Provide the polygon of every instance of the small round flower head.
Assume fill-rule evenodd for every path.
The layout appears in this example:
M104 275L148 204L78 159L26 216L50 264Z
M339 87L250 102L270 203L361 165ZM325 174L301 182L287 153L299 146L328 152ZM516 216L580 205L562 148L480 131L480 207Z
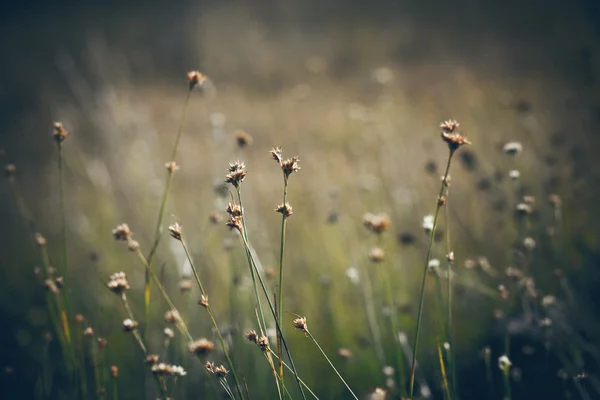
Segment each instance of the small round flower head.
M245 131L243 130L238 130L235 132L235 136L236 142L239 148L243 148L248 146L252 146L253 140L252 136Z
M341 348L338 350L338 354L341 358L346 360L351 358L352 356L352 351L347 348Z
M467 145L472 143L469 141L457 131L459 124L456 120L448 120L440 123L440 128L442 129L441 136L444 142L446 142L451 152L455 151L461 146L467 144Z
M236 204L232 203L229 203L227 208L226 211L229 215L235 217L242 216L242 210L240 206Z
M129 251L134 252L138 251L140 245L138 241L132 239L128 241L127 247Z
M214 362L207 361L205 364L205 368L207 372L214 373L215 371L215 367Z
M200 87L206 80L206 76L201 73L198 71L191 71L187 73L187 77L189 82L189 89L192 90Z
M516 180L520 178L520 171L518 170L510 170L509 173L509 178L512 180Z
M171 175L175 173L174 172L178 171L180 168L175 161L170 161L165 164L165 167L167 170Z
M184 278L179 283L179 288L182 293L190 291L192 289L193 285L192 281L190 279Z
M302 317L294 319L293 323L295 328L304 332L307 332L307 324L306 319L305 317Z
M251 330L245 334L245 338L246 337L248 341L255 343L259 342L258 341L258 336L255 330Z
M429 261L428 268L428 272L434 274L438 274L440 271L440 260L434 258Z
M125 273L123 272L118 272L110 276L110 280L107 285L107 286L112 292L117 294L121 294L131 287L130 286Z
M92 328L91 327L87 327L83 332L83 335L87 337L91 337L94 336L94 332Z
M503 147L503 151L505 154L512 155L516 155L522 152L523 148L522 144L520 142L512 141L514 142L509 142L504 145Z
M240 233L243 231L243 227L242 218L241 216L230 216L226 224L230 229L237 229Z
M244 179L247 174L245 164L239 161L233 162L235 163L230 163L226 177L225 182L232 184L235 188L239 188L240 185Z
M165 339L172 339L174 336L174 331L170 328L166 327L163 332L164 334Z
M263 351L268 351L269 347L269 342L267 337L263 335L261 335L257 342L258 347Z
M293 213L292 208L290 204L286 202L287 203L278 205L275 211L279 213L280 213L286 218L292 215Z
M111 376L114 378L118 378L118 367L114 365L112 366L111 367Z
M130 319L125 319L123 322L123 328L125 332L130 332L138 328L138 323L135 321Z
M551 194L548 200L550 205L557 209L560 208L560 207L562 203L560 196L557 194Z
M223 378L230 372L222 365L219 366L214 369L215 376L216 374L218 378Z
M13 177L16 172L17 169L15 164L7 164L4 169L5 175L8 179L9 178Z
M173 324L177 323L180 319L180 316L177 310L169 310L164 314L164 318L167 323L171 323Z
M291 158L281 162L281 167L286 177L287 177L293 173L293 172L297 172L301 169L298 163L299 159L298 155Z
M63 142L69 134L67 130L66 130L61 122L55 122L53 125L53 132L52 134L55 141L55 142L59 144Z
M422 226L425 231L426 234L430 234L434 227L434 219L433 215L428 215L424 217L423 220Z
M76 314L74 317L74 322L79 325L83 323L84 319L84 316L81 314Z
M144 363L149 365L153 365L158 363L159 359L159 356L155 354L150 354L144 359Z
M389 218L384 214L376 214L368 213L363 216L363 223L366 228L372 232L378 235L389 229L391 224Z
M44 236L39 233L35 233L34 238L36 244L41 247L45 246L47 243L47 242Z
M384 250L378 247L375 247L370 250L369 254L369 258L372 262L376 263L380 263L381 262L385 259L385 255Z
M59 289L61 289L63 288L65 283L64 282L64 277L60 276L58 277L56 277L54 281L56 285Z
M171 365L171 374L175 376L182 377L186 375L187 375L187 373L182 366L173 365L172 367Z
M103 350L107 345L107 340L105 338L101 337L100 336L97 340L99 350Z
M523 245L526 249L531 251L532 250L534 249L536 245L536 240L531 237L526 237L523 241Z
M194 354L199 355L206 355L206 354L214 349L214 343L204 338L202 338L192 342L189 346L189 351Z
M500 370L506 373L510 368L510 367L512 364L510 360L507 355L503 355L498 359L498 363Z
M54 294L58 294L59 293L59 289L55 282L51 279L46 279L44 282L44 287L49 291Z
M281 147L275 147L270 150L270 154L273 159L281 165L283 159L282 156L282 151Z
M126 223L121 223L123 224L118 225L112 232L114 238L118 241L126 241L131 237L132 233L129 227Z
M210 305L209 304L208 297L204 295L201 295L200 300L199 298L198 304L206 308Z
M182 236L182 226L177 222L176 222L168 227L169 231L169 232L172 237L177 240L181 240Z
M517 215L522 216L528 215L532 213L533 211L533 209L531 205L526 203L518 203L515 210L517 214Z

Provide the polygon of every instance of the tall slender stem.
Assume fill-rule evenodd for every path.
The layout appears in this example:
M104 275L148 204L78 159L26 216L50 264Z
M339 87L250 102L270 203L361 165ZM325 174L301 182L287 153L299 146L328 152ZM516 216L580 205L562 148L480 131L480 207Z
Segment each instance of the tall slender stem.
M279 274L278 301L277 305L278 319L280 326L283 326L283 271L284 259L285 239L287 215L284 210L282 214L279 262ZM277 344L279 359L279 376L283 379L282 351L280 338L277 334ZM287 196L288 176L284 172L283 176L284 176L283 202L282 204L285 211Z
M446 186L446 180L448 176L452 158L454 151L450 150L447 163L446 168L441 185L438 197L436 200L436 208L434 216L433 225L431 230L428 250L422 278L419 304L417 318L417 324L414 343L415 342L411 368L410 384L409 397L412 398L414 393L415 374L418 348L423 308L424 304L425 290L426 281L429 263L431 259L435 234L439 213L442 204L441 200Z
M447 268L447 331L449 347L448 357L447 357L450 368L451 382L451 388L450 395L453 400L456 396L456 382L455 353L453 337L452 293L452 268L454 261L454 255L452 255L450 234L449 207L446 199L445 211L446 231L446 246ZM446 184L446 197L448 194L448 184L444 181Z

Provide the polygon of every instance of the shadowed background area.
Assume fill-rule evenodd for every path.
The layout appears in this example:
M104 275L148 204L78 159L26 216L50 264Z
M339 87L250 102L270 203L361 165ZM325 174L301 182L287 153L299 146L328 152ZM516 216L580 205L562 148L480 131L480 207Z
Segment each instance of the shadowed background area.
M128 222L145 254L150 247L164 185L164 165L170 155L187 90L186 71L197 69L211 78L206 93L193 93L165 218L165 224L181 221L218 318L232 333L232 345L253 391L261 398L276 398L275 388L266 363L238 337L256 324L243 248L223 224L209 222L215 212L223 219L229 195L219 190L229 161L243 160L249 169L243 188L249 235L267 271L278 268L280 216L272 211L281 201L281 172L267 154L271 146L282 146L286 156L300 155L302 171L290 178L289 199L295 211L287 227L284 311L307 316L311 330L335 360L358 394L365 395L378 386L402 386L380 370L394 363L392 336L384 332L378 345L366 308L373 308L375 324L385 331L390 312L398 315L402 328L412 340L422 269L428 243L421 222L433 209L448 149L439 138L439 122L454 117L473 145L459 151L453 161L449 219L439 226L444 236L448 225L456 258L455 341L460 399L503 398L502 378L496 368L508 331L513 339L513 398L579 398L582 392L600 393L597 366L600 249L597 202L600 101L598 93L600 10L598 1L474 1L308 1L262 0L258 1L142 2L4 2L0 7L0 145L4 163L18 166L14 181L1 185L0 307L6 326L0 333L1 381L20 399L40 392L40 370L48 376L44 338L49 325L42 288L32 272L42 262L30 234L39 231L46 237L52 261L61 261L57 153L50 134L52 121L62 121L71 133L64 145L70 285L73 307L109 343L106 363L120 365L122 398L139 398L143 378L142 355L121 329L121 304L104 286L113 271L128 272L135 312L142 312L144 269L110 233L118 223ZM191 273L179 245L164 237L154 264L197 336L215 337L206 318L197 311L197 292L179 294L178 283ZM288 334L302 376L321 398L347 398L347 393L309 341L290 327ZM536 298L554 296L558 306L550 311L530 310L518 295L505 302L497 290L509 266L523 267L535 282ZM427 300L422 374L437 398L443 395L435 342L436 302ZM206 387L201 364L187 358L184 339L173 344L170 354L189 371L177 398L189 398ZM387 213L392 227L378 243L361 225L366 212ZM155 297L148 342L160 350L166 306ZM535 211L525 226L514 221L513 211L524 195L536 196ZM514 159L501 152L504 144L519 140L525 150ZM534 253L518 258L524 235L537 241ZM386 250L384 264L371 264L368 255L374 245ZM549 333L538 326L551 313L558 329ZM444 260L445 237L439 236L433 256ZM486 376L484 346L490 346L492 377ZM560 216L547 200L552 193L561 196ZM241 130L252 136L251 144L240 147ZM509 179L509 169L521 172L517 184ZM393 305L387 303L386 284L392 285ZM428 299L434 299L434 279L428 282ZM573 378L584 372L590 377L582 383ZM358 269L369 281L352 279ZM518 281L513 293L530 284Z

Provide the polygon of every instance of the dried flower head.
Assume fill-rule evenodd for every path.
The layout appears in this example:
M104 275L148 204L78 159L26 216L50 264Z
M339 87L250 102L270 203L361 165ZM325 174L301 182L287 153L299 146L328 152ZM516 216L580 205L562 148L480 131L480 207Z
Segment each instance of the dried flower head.
M107 345L107 340L105 338L101 337L100 336L97 340L99 350L103 350Z
M209 306L208 297L204 295L201 295L200 300L199 299L198 304L206 308Z
M507 373L510 368L510 367L512 364L510 360L507 355L502 355L498 360L499 369L505 373Z
M5 174L7 178L13 177L17 169L15 164L7 164L4 169Z
M111 376L114 378L118 378L118 367L114 365L112 366L111 367Z
M363 217L363 224L367 229L376 234L380 234L389 229L391 224L389 219L386 214L381 213L379 214L366 213Z
M512 180L516 180L520 178L520 171L518 170L510 170L509 173L509 178Z
M441 136L443 140L447 143L451 152L455 151L461 146L467 144L467 145L472 143L469 141L457 131L459 124L456 120L447 120L440 124L440 128L442 129Z
M107 287L113 292L117 294L121 294L131 287L130 286L125 273L123 272L117 272L110 276L110 280L107 284Z
M506 154L514 156L522 152L523 148L522 144L520 142L512 141L514 142L509 142L504 145L503 148L503 152Z
M214 373L215 371L215 367L214 362L207 361L205 364L205 368L207 372Z
M243 231L243 227L242 218L241 216L230 216L226 224L230 229L237 229L240 233Z
M280 213L286 218L292 215L293 213L292 208L290 204L286 202L287 203L278 205L275 211L279 213Z
M518 216L523 216L531 214L533 211L533 209L531 205L526 203L518 203L515 210Z
M219 366L214 369L214 371L215 375L219 378L223 378L227 375L229 371L222 365Z
M172 329L167 327L167 328L164 329L163 332L165 339L172 339L174 336L174 331Z
M214 349L214 343L204 337L193 342L189 345L189 351L194 354L197 355L206 355L206 354Z
M170 234L173 238L177 240L181 240L182 236L182 226L177 222L173 223L175 224L170 225L168 229Z
M84 316L81 314L77 314L75 315L74 316L74 322L79 325L79 324L83 323L84 319Z
M133 320L128 318L123 321L123 328L125 332L130 332L138 328L138 324L137 322Z
M257 342L257 344L260 349L265 352L269 350L269 343L268 339L265 335L261 335Z
M228 214L234 217L242 216L242 210L240 206L236 204L232 203L229 203L227 208L226 211Z
M180 316L177 310L169 310L164 314L164 318L167 323L171 323L173 324L177 323L180 319Z
M226 177L225 182L232 184L235 188L239 188L241 183L247 174L245 164L239 161L233 162L235 163L230 163Z
M45 238L42 234L38 233L35 233L34 238L36 244L41 247L45 246L47 243L46 239Z
M289 159L285 160L281 162L281 167L286 177L287 177L293 173L293 172L297 172L301 169L298 164L299 158L300 157L296 156Z
M64 281L64 277L60 276L58 277L56 277L54 281L56 285L59 289L61 289L63 288L65 283Z
M164 363L157 363L152 366L151 370L154 374L162 376L170 375L171 376L177 376L181 377L187 375L187 372L180 366L172 365Z
M132 233L129 227L126 223L123 223L119 225L111 232L116 241L122 240L120 241L126 241L131 237Z
M245 338L246 337L248 341L255 343L259 342L258 341L258 336L255 330L251 330L245 334Z
M428 215L424 217L423 220L422 226L425 231L426 234L430 234L434 227L434 219L433 215Z
M186 292L191 290L193 286L193 282L189 279L185 278L179 282L179 288L182 293Z
M174 172L178 171L180 168L175 161L171 161L166 163L165 162L165 167L170 174L174 174Z
M187 73L187 77L189 82L189 89L192 90L200 87L206 80L207 79L205 75L204 75L198 71L191 71Z
M91 327L87 327L83 332L83 335L87 337L91 337L94 336L94 332L92 328Z
M138 251L140 245L138 241L130 239L128 242L127 247L129 251L134 252Z
M59 144L63 142L69 134L67 130L66 130L61 122L55 122L53 125L53 132L52 134L54 139L57 144Z
M282 151L281 147L275 147L270 150L271 157L281 165L283 159L282 158Z
M243 148L252 145L253 141L253 140L252 136L245 131L243 130L238 130L235 132L235 136L236 142L239 148Z
M58 287L52 279L46 279L44 282L44 286L46 289L54 294L58 294L59 293L59 289Z
M338 354L341 358L346 360L352 357L352 351L347 348L341 348L338 350Z
M383 261L385 257L385 253L384 253L383 249L379 248L380 247L375 247L370 250L369 255L369 259L373 262L378 263Z
M155 354L150 354L144 359L144 363L149 365L153 365L158 363L159 359L159 356Z
M306 319L305 317L301 317L299 318L294 319L293 323L295 328L304 332L308 332Z

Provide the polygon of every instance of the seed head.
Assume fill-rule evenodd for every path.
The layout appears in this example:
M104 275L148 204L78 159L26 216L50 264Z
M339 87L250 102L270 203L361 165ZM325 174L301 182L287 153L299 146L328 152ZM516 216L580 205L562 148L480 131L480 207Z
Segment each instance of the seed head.
M198 304L206 308L208 308L209 304L208 299L208 297L204 295L201 295L200 300L199 299Z
M258 343L258 336L255 330L251 330L245 334L245 336L249 342Z
M117 294L121 294L131 287L130 286L125 273L123 272L117 272L110 276L110 280L107 285L107 286L112 292Z
M369 258L372 262L377 263L379 263L383 261L385 257L385 253L384 253L383 249L379 248L380 247L376 247L372 249L371 249L369 253Z
M129 227L126 223L121 223L123 224L118 225L112 232L114 238L118 241L126 241L131 237L132 233Z
M363 217L363 225L369 230L374 233L378 235L389 229L391 224L389 219L386 214L381 213L379 214L366 213Z
M503 356L499 357L498 362L500 370L506 373L509 371L510 367L512 364L510 360L507 355L501 355Z
M138 241L130 239L127 246L129 251L134 252L138 251L140 245Z
M123 322L123 327L125 332L131 332L136 329L137 329L138 325L139 324L135 321L130 319L125 319Z
M37 245L41 247L45 246L47 243L47 242L43 235L39 233L37 233L34 235L34 239Z
M53 126L53 137L56 143L59 144L63 142L69 134L67 130L66 130L61 122L55 122Z
M227 213L231 216L236 217L242 216L242 210L240 206L236 204L232 203L229 203L227 209L226 208Z
M204 75L198 71L191 71L187 73L187 75L189 83L189 89L192 90L201 87L203 83L205 83L206 79L207 79L205 75Z
M422 226L425 231L426 234L430 234L434 227L434 219L433 215L428 215L424 217L423 220Z
M205 368L208 372L213 373L215 372L215 366L213 362L207 361L205 364Z
M252 136L243 130L237 130L235 133L235 137L237 144L239 148L243 148L252 145L253 141L253 140Z
M175 161L170 161L165 164L165 167L171 175L175 172L180 169L180 168Z
M305 317L302 317L294 319L293 323L295 328L302 331L306 333L308 331L307 326L306 318Z
M283 159L282 158L282 149L279 147L275 147L270 150L271 157L281 165Z
M506 143L503 147L503 151L505 154L513 156L518 154L522 152L523 148L522 144L519 142L513 141L515 142L510 142Z
M293 213L292 208L290 204L286 202L285 204L281 204L274 210L279 213L280 213L286 218L292 215Z
M111 365L111 376L114 378L118 378L118 367L113 365L112 367Z
M269 344L267 336L261 335L257 342L258 347L263 351L265 352L269 350Z
M151 354L147 356L144 361L145 364L152 365L157 364L159 360L159 356L155 354Z
M91 337L94 336L94 332L92 328L91 327L87 327L83 332L83 335L87 337Z
M177 240L181 240L182 236L182 226L177 222L176 222L168 227L169 231L169 232L172 237Z
M301 168L298 164L299 158L300 157L296 156L289 159L282 161L281 162L281 167L283 171L286 178L294 172L298 172Z
M237 229L240 233L243 231L243 227L242 218L241 216L230 216L226 224L230 229Z
M174 331L172 329L167 327L168 328L165 328L163 332L165 337L165 339L172 339L174 336Z
M235 163L230 163L226 177L225 182L232 184L235 188L239 188L241 183L247 174L245 164L239 161L233 162Z
M223 378L227 375L229 371L222 365L219 366L214 369L214 371L215 375L219 378Z
M347 348L341 348L338 350L338 354L341 358L346 360L352 357L352 351Z
M74 320L76 324L80 325L84 320L84 316L81 314L77 314L74 316Z
M104 338L100 337L96 339L98 340L97 341L99 350L103 350L106 346L107 344L107 340Z
M173 324L177 323L180 319L180 316L177 310L170 310L165 313L164 318L167 323L171 323Z
M189 345L189 351L194 354L200 356L206 355L206 354L214 349L214 343L210 341L205 338L201 338L193 342Z
M192 281L189 279L183 278L179 283L179 288L182 293L189 291L192 289L193 285Z
M447 143L451 152L455 151L461 146L467 144L467 145L472 143L469 141L457 131L459 124L456 120L447 120L440 124L442 130L441 137L443 141Z
M46 289L54 294L58 294L59 293L59 289L58 287L52 279L46 279L44 282L44 286Z

